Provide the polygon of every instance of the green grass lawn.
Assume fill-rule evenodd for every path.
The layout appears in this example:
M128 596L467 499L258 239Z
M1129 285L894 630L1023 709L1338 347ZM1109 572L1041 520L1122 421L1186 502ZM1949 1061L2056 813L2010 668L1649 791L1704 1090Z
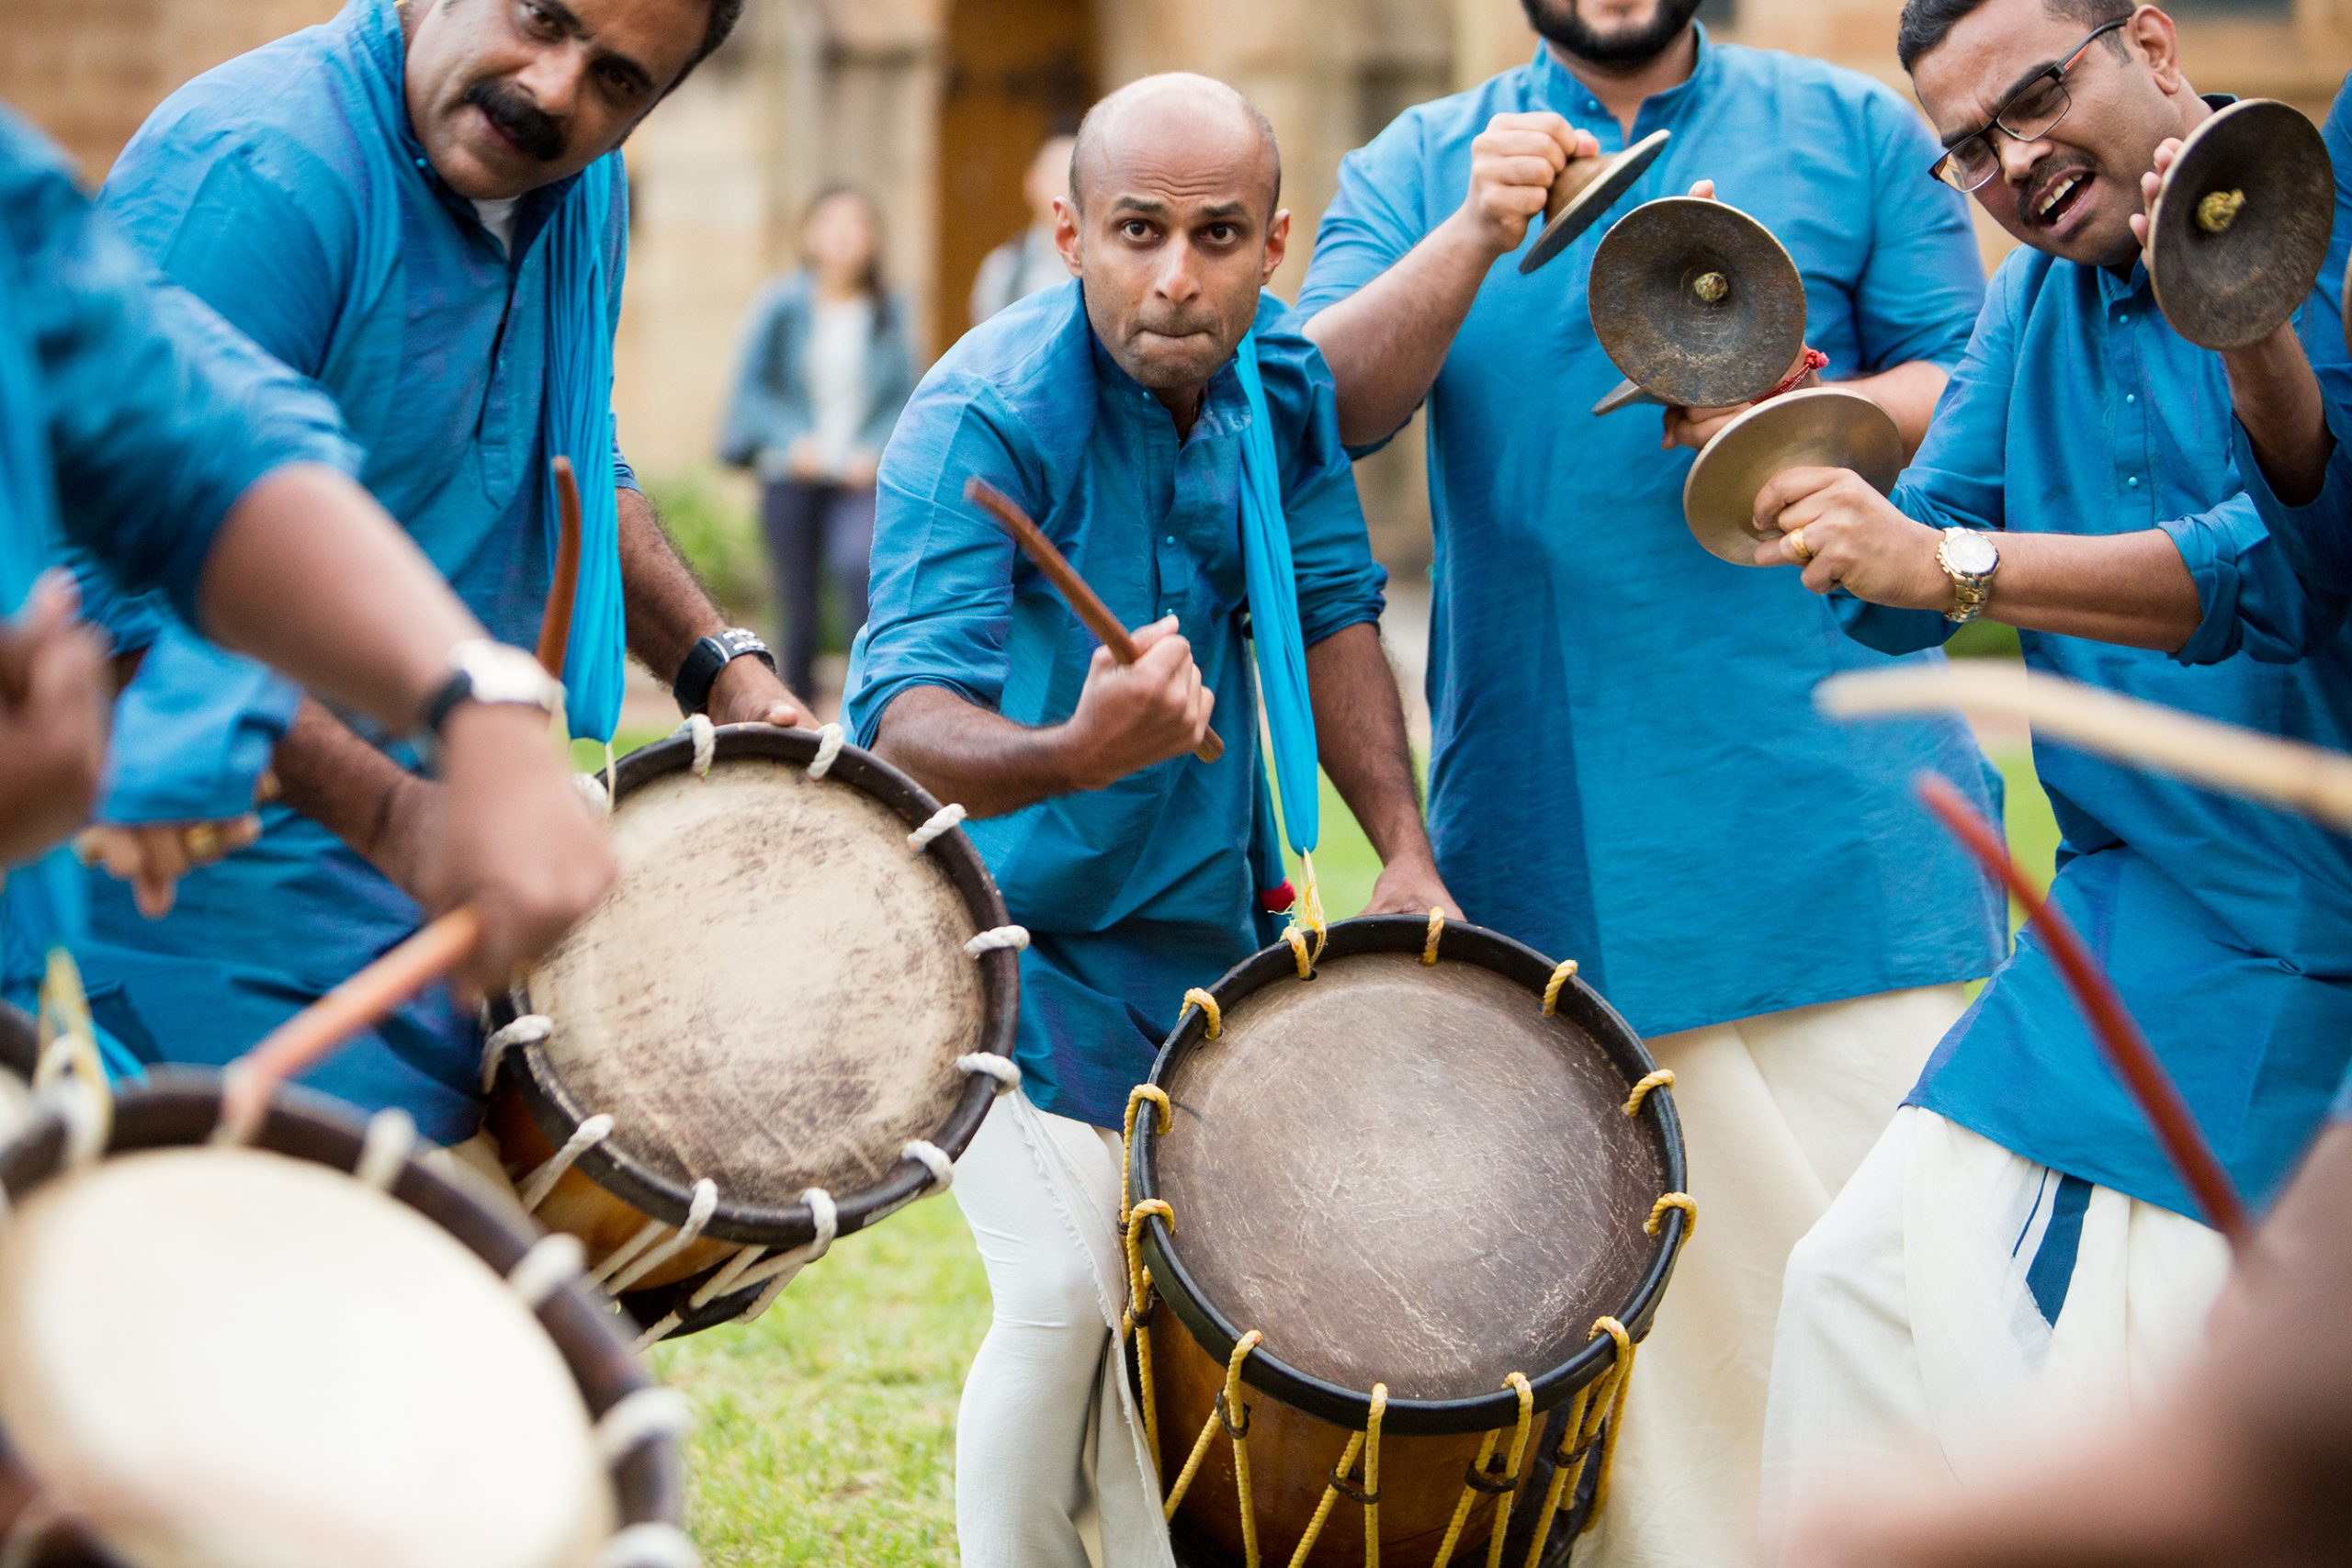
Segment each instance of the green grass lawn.
M987 1325L988 1296L983 1272L952 1199L921 1202L809 1268L761 1323L722 1328L656 1349L656 1371L692 1399L698 1420L690 1440L691 1528L710 1568L782 1568L808 1563L876 1568L947 1568L954 1563L953 1428L961 1374ZM1368 844L1326 780L1318 869L1331 919L1362 909L1379 869ZM2007 828L2017 853L2046 880L2057 834L2024 749L1995 755L2008 782ZM601 762L600 748L577 751L582 767ZM657 737L627 736L622 750Z

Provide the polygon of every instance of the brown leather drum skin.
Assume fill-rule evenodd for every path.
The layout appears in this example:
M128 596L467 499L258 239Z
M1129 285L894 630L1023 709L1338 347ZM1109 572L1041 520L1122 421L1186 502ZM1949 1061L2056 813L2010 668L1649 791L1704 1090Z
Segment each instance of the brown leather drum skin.
M808 733L742 725L715 730L707 774L694 772L692 741L681 736L634 753L618 766L611 828L619 870L613 892L530 976L521 1005L552 1022L547 1041L514 1047L502 1060L487 1118L507 1172L521 1184L588 1118L610 1114L614 1131L565 1171L536 1211L544 1224L582 1238L593 1262L611 1256L655 1219L676 1231L698 1181L714 1182L719 1202L703 1237L630 1284L652 1292L702 1276L748 1243L779 1250L806 1244L814 1233L803 1191L821 1187L840 1204L842 1235L889 1211L929 1179L903 1155L910 1141L933 1142L952 1159L976 1128L995 1085L957 1068L965 1053L1008 1055L1018 989L1013 953L970 954L964 944L1006 919L992 882L960 829L912 850L908 836L938 808L914 784L854 746L842 748L823 777L808 776L819 738Z
M1491 932L1448 925L1434 966L1422 964L1423 922L1389 918L1340 923L1312 980L1299 980L1284 948L1249 962L1219 984L1222 1032L1210 1041L1199 1014L1188 1011L1154 1069L1173 1114L1169 1130L1138 1134L1136 1196L1165 1199L1175 1217L1146 1252L1161 1299L1149 1314L1163 1475L1173 1482L1215 1405L1233 1337L1256 1328L1265 1338L1243 1370L1261 1549L1269 1562L1289 1560L1376 1382L1389 1392L1381 1448L1380 1536L1386 1561L1428 1563L1445 1532L1485 1430L1510 1427L1516 1404L1498 1392L1514 1371L1539 1385L1532 1461L1544 1414L1603 1368L1591 1326L1607 1314L1642 1334L1679 1238L1679 1215L1657 1237L1644 1228L1657 1199L1682 1182L1679 1134L1665 1091L1632 1118L1622 1106L1650 1063L1632 1032L1590 991L1570 981L1553 1017L1541 1009L1545 961ZM1242 1547L1230 1445L1220 1433L1174 1521L1188 1563L1239 1562ZM1363 1508L1342 1496L1307 1561L1317 1564L1363 1563ZM1465 1555L1487 1536L1496 1500L1482 1494L1456 1550Z

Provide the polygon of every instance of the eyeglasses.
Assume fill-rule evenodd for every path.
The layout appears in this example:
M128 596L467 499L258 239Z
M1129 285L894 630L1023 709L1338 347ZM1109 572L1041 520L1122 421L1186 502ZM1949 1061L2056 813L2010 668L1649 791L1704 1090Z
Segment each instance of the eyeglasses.
M2130 23L2131 16L2112 20L2093 30L2061 62L2045 68L2009 96L1984 127L1948 148L1930 167L1932 176L1963 193L1974 192L2000 172L2001 161L1991 133L1996 129L2020 142L2031 142L2048 134L2064 117L2072 104L2064 85L2064 75L2098 39Z

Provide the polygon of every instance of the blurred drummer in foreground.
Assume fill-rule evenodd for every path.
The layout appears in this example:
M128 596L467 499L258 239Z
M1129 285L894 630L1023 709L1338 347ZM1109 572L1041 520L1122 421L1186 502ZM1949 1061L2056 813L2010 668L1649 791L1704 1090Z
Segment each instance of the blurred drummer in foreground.
M1961 197L1917 177L1936 149L1912 107L1886 87L1820 62L1716 42L1693 19L1697 0L1525 0L1542 42L1532 62L1465 94L1413 108L1344 164L1299 303L1338 379L1342 434L1355 444L1388 440L1426 400L1437 548L1430 821L1442 867L1471 917L1581 968L1673 1071L1702 1224L1648 1339L1606 1509L1589 1548L1605 1563L1725 1565L1751 1550L1769 1351L1782 1263L1891 1118L1932 1047L2002 953L2002 912L1955 848L1909 801L1909 777L1934 768L1989 806L1997 784L1962 724L1838 727L1815 714L1810 693L1824 675L1885 661L1842 640L1829 610L1704 553L1684 525L1680 496L1692 452L1741 410L1683 410L1649 413L1584 414L1620 374L1596 340L1586 295L1605 219L1532 275L1512 266L1566 161L1670 130L1672 141L1611 216L1702 180L1778 235L1806 278L1806 333L1839 385L1875 397L1916 445L1983 298L1983 269Z
M107 212L165 274L332 398L366 455L358 474L482 621L506 640L531 644L545 615L558 525L550 459L570 458L583 502L580 572L564 672L571 732L608 739L617 719L628 652L717 722L801 717L757 637L731 628L672 547L620 453L611 416L612 350L627 256L628 200L618 145L698 62L725 41L742 0L351 0L336 17L201 74L164 102L116 162L102 199ZM233 1055L407 931L459 871L433 848L446 795L405 739L253 681L253 671L160 615L119 615L124 639L151 646L124 701L124 747L142 762L107 806L111 819L147 820L245 808L263 763L284 787L259 841L190 876L167 916L96 877L85 963L98 1019L151 1059L212 1064ZM463 1141L480 1125L479 1035L472 1014L437 987L398 1010L306 1079L368 1110L399 1106L435 1142ZM175 797L189 731L246 761Z
M36 859L84 820L98 785L113 685L97 634L78 624L71 577L41 570L69 543L89 552L126 583L160 590L192 625L295 675L397 732L420 735L435 715L448 802L431 836L454 868L441 907L470 900L485 916L485 938L468 969L477 987L503 986L515 964L537 956L599 897L611 875L610 853L548 743L545 677L519 689L470 683L468 676L529 655L493 647L424 559L345 472L351 456L330 406L175 291L153 287L149 274L76 190L61 152L0 108L0 604L18 615L0 637L0 991L30 1006L49 948L76 933L81 874L63 851Z
M2132 226L2157 148L2215 112L2186 79L2169 17L2124 0L1910 0L1898 50L1945 147L1932 175L1970 191L2022 245L2007 259L1920 454L1889 500L1842 470L1793 469L1768 484L1757 505L1759 564L1796 563L1864 643L1894 651L1933 646L1979 613L2020 627L2028 664L2143 698L2342 749L2352 744L2352 640L2341 629L2345 602L2300 580L2265 528L2233 449L2231 388L2245 363L2346 353L2330 306L2308 302L2301 347L2292 322L2230 360L2190 344L2161 315ZM2096 1045L2031 927L1969 1016L1943 1044L1896 1123L1791 1261L1775 1363L1766 1470L1768 1550L1786 1503L1889 1452L1930 1445L1966 1483L2037 1419L2119 1401L2193 1346L2228 1259ZM2325 1112L2352 1045L2352 852L2318 826L2058 747L2037 744L2034 757L2064 835L2052 899L2101 955L2241 1190L2268 1203Z
M1012 306L959 342L920 386L883 457L870 621L855 649L844 709L859 740L978 819L969 829L1033 943L1023 956L1017 1057L1025 1087L1000 1101L957 1168L956 1191L986 1262L996 1315L967 1382L957 1426L958 1542L967 1565L1080 1568L1089 1561L1078 1522L1092 1502L1110 1568L1170 1562L1158 1490L1114 1336L1126 1294L1117 1234L1122 1114L1191 987L1205 985L1269 940L1258 869L1271 849L1244 622L1241 463L1252 415L1234 355L1254 323L1322 764L1385 862L1371 910L1453 913L1423 832L1398 695L1376 634L1385 576L1372 556L1322 358L1264 285L1284 254L1278 150L1261 116L1228 86L1183 75L1147 78L1098 105L1080 130L1058 242L1074 281ZM1140 661L1120 668L964 491L978 476L1027 509L1136 635ZM1227 749L1214 763L1194 757L1213 717Z

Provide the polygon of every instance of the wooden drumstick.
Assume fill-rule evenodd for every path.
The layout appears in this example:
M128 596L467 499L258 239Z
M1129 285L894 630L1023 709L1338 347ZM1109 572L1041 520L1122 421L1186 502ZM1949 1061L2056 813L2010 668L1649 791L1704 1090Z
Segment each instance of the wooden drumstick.
M249 1125L280 1085L320 1062L352 1035L373 1025L465 960L473 951L482 935L480 913L470 905L460 907L433 921L282 1024L232 1066L224 1089L223 1120L232 1125Z
M1128 631L1080 575L1052 542L1010 497L980 478L971 478L966 487L966 497L988 512L1054 584L1079 617L1122 666L1135 664L1142 653ZM1224 754L1224 744L1214 729L1209 729L1193 752L1204 762L1215 762Z
M483 934L479 910L465 904L435 920L285 1022L234 1064L224 1087L223 1120L232 1126L250 1125L279 1086L319 1063L355 1033L370 1027L468 958ZM582 544L582 508L570 460L560 456L552 460L560 511L558 550L537 656L544 670L560 680L567 654Z
M560 455L551 460L560 512L558 550L536 657L550 676L561 680L575 602L582 538L582 507L577 485L570 459Z
M2036 927L2070 991L2086 1016L2109 1062L2120 1077L2208 1221L2236 1248L2242 1248L2249 1229L2245 1209L2230 1178L2198 1125L2187 1101L2074 929L2014 861L1997 835L1947 778L1923 772L1916 784L1926 804L1984 868L2005 885Z
M1895 670L1836 677L1818 687L1815 701L1826 714L1844 717L1956 709L1971 715L2007 716L2027 721L2038 734L2233 794L2293 808L2338 829L2352 829L2352 757L2187 714L2040 672L1972 660L1938 669Z

